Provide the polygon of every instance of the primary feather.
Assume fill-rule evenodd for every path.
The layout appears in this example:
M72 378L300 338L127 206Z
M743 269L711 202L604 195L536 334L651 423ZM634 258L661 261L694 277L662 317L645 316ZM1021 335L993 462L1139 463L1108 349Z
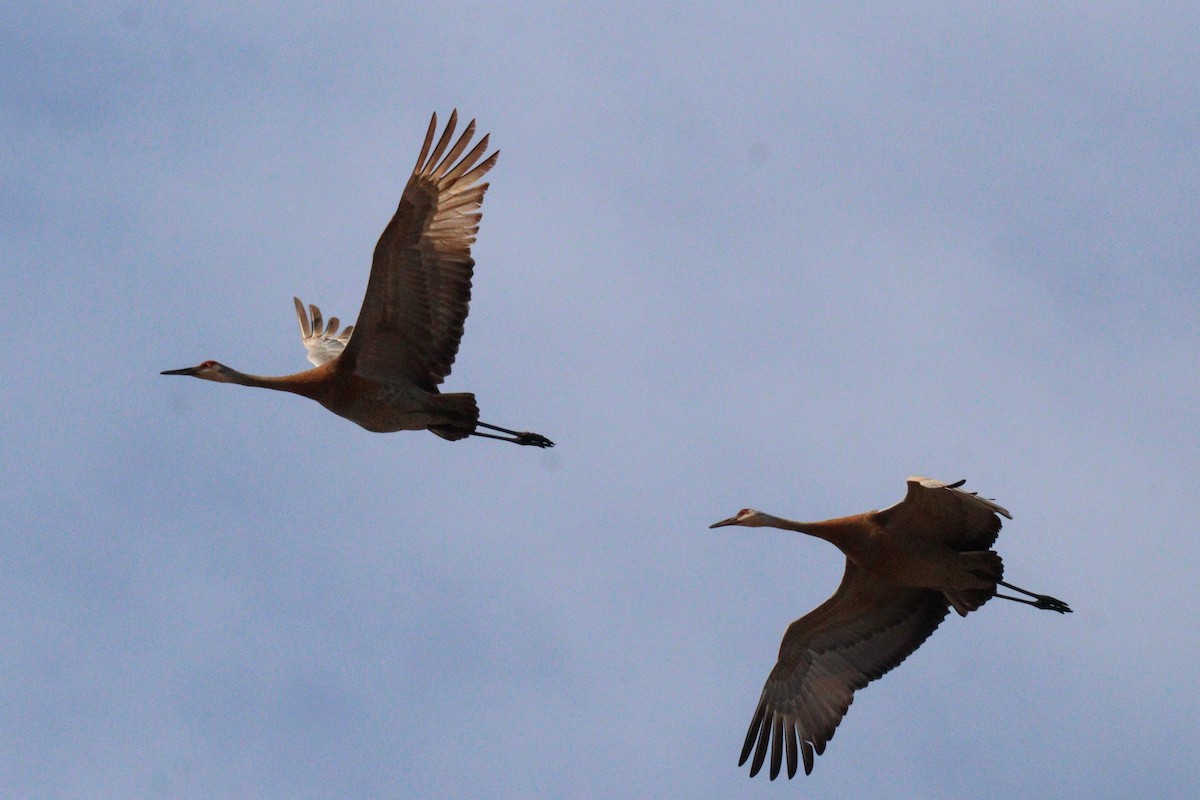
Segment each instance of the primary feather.
M338 357L342 353L354 330L354 325L348 326L339 333L339 321L337 317L330 318L327 325L323 327L321 313L317 305L310 305L311 319L302 302L294 296L294 302L301 331L301 339L307 351L307 358L312 364L319 366Z

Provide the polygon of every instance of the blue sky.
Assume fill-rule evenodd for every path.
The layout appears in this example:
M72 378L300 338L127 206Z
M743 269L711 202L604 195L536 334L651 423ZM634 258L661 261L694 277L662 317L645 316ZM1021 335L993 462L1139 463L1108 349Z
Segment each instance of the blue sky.
M0 25L0 256L10 344L0 416L3 525L0 591L0 789L28 798L765 797L1059 798L1197 795L1200 743L1197 515L1200 257L1200 68L1194 7L1127 3L951 8L938 4L667 9L392 5L258 7L23 3ZM706 529L744 506L812 520L895 503L910 473L960 479L1014 512L998 543L1012 581L1068 600L1077 612L1065 618L999 602L944 626L900 668L862 692L811 777L772 784L735 767L742 738L786 625L825 598L840 580L841 556L827 544L774 530ZM291 306L293 293L350 323L362 301L372 249L411 168L430 114L458 107L502 150L484 207L471 316L447 391L475 391L486 421L545 433L560 444L550 452L412 433L374 435L295 397L158 376L211 357L252 373L285 374L306 367Z

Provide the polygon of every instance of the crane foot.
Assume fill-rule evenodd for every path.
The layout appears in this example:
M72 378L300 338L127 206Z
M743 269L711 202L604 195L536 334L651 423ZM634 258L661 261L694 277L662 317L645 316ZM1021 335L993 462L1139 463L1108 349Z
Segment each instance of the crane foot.
M1044 595L1034 595L1035 601L1032 603L1036 608L1055 611L1059 613L1072 613L1072 609L1064 602L1053 597Z
M516 434L514 442L520 445L534 446L544 448L550 448L555 446L554 442L539 434L530 432L521 432Z

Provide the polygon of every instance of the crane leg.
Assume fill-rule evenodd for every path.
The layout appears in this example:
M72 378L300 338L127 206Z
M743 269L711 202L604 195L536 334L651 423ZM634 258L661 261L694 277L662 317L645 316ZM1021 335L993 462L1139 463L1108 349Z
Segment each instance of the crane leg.
M996 593L994 596L999 598L1031 605L1044 610L1051 610L1060 613L1071 613L1072 610L1067 603L1047 595L1037 594L1001 580L997 584L1035 599L1031 600Z
M477 431L473 431L471 435L511 442L521 445L534 446L544 448L554 447L554 442L539 434L530 432L518 432L479 421L476 426L500 432L511 436L501 436Z

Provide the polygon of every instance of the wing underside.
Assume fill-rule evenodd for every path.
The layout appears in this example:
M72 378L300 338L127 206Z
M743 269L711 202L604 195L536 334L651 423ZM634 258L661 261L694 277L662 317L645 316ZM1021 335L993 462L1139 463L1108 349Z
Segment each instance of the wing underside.
M788 627L782 643L778 661L766 683L745 741L739 764L744 764L752 755L751 776L758 773L770 751L770 778L778 777L785 757L789 779L795 775L802 760L806 774L811 772L815 755L821 754L852 702L854 692L893 669L922 644L946 616L949 607L943 594L934 590L900 588L882 581L848 562L843 580L833 597Z
M354 325L349 326L339 332L340 323L337 317L331 317L326 325L319 308L315 305L310 305L307 312L302 301L294 297L295 308L300 327L302 342L306 348L308 360L315 365L319 366L340 356L353 333Z

